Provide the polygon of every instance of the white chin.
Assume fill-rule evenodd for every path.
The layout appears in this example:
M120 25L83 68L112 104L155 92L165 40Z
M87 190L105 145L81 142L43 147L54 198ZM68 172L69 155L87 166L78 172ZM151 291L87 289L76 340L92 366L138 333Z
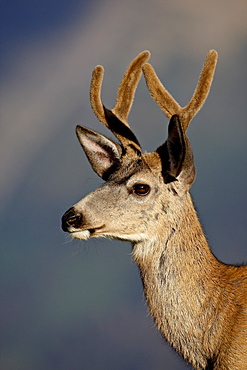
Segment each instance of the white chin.
M90 235L90 234L89 230L80 230L82 231L78 230L80 231L71 232L70 235L74 238L78 239L85 240L89 239Z

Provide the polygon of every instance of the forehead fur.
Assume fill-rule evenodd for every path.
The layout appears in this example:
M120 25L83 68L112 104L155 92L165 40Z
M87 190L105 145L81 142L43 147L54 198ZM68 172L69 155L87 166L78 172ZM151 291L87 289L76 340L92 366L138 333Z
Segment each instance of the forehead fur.
M136 159L131 159L126 156L126 157L122 159L122 163L118 170L113 172L109 178L109 181L115 181L113 182L123 183L125 182L136 173L144 171L151 171L155 175L159 174L162 170L162 166L160 158L157 152L151 153L146 153L140 156L136 157Z
M153 173L161 173L162 169L162 165L160 157L157 152L154 152L150 153L146 153L142 156L144 161Z

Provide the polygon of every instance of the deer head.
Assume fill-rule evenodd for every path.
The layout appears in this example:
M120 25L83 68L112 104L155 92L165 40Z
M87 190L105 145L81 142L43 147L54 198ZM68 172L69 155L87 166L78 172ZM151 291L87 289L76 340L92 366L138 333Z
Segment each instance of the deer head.
M130 241L135 244L146 240L167 240L174 221L174 208L178 211L181 204L195 178L195 169L192 152L186 132L189 123L203 104L208 94L213 77L217 59L217 54L213 49L208 54L196 89L190 101L186 107L182 108L161 84L151 65L146 63L150 56L149 51L144 51L135 58L129 66L119 86L115 107L111 110L105 108L101 101L101 87L104 71L102 66L96 66L93 73L90 93L91 105L96 116L115 135L119 142L115 142L92 130L78 125L76 131L79 140L94 171L106 182L81 200L66 212L62 219L62 228L72 236L79 239L87 239L93 237L106 237ZM130 128L127 120L134 96L142 71L143 71L150 94L170 120L168 128L168 139L152 153L143 153L139 142L135 135Z

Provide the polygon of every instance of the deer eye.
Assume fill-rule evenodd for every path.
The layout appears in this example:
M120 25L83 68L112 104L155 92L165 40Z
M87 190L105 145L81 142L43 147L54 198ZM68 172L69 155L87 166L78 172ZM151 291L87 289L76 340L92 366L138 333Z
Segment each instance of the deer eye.
M147 195L150 191L150 186L146 184L137 184L133 186L133 193L137 194L135 195L143 196Z

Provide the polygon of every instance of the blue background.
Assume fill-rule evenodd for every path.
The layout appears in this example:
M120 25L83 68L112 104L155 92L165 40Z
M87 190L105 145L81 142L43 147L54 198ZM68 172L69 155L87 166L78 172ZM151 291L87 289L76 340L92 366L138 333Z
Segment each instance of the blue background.
M127 243L104 240L74 241L60 230L60 217L67 209L102 182L92 171L78 143L74 132L76 124L82 124L112 137L92 114L89 101L89 89L92 70L97 63L105 66L103 99L107 107L113 107L118 84L129 62L141 51L147 49L151 51L151 62L166 87L183 106L191 97L208 50L214 48L219 52L219 61L210 95L204 107L192 122L188 132L194 152L197 169L197 179L192 188L192 193L207 236L216 256L226 263L240 263L247 260L246 233L246 187L247 183L246 162L246 3L242 1L210 0L198 3L191 0L185 2L149 0L99 1L20 1L2 0L1 5L1 110L0 162L1 184L1 348L0 368L6 370L140 369L144 370L179 369L189 368L159 336L147 311L138 270L131 258L131 246ZM130 124L145 149L153 150L166 139L167 121L150 97L142 78L130 116Z

